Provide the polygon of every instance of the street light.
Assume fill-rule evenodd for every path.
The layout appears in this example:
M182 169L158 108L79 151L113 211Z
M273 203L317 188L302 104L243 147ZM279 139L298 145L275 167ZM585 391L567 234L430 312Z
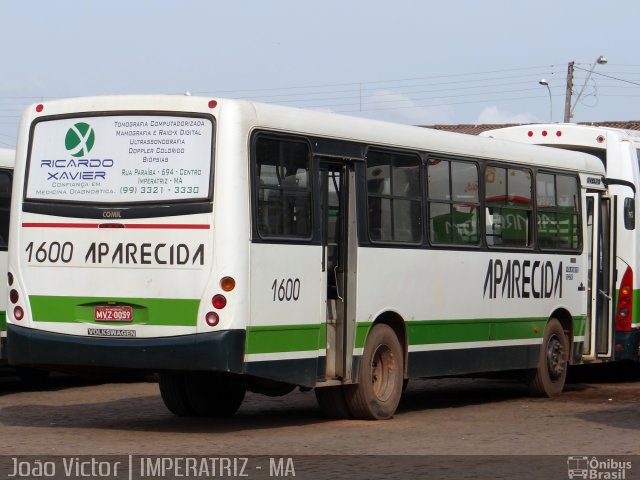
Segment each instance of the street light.
M552 101L552 97L549 85L546 79L542 78L539 82L540 85L546 86L547 89L549 94L550 112L550 123L553 123Z
M572 106L571 105L571 92L573 85L573 78L574 68L586 71L580 67L575 67L575 61L570 62L568 66L567 83L565 106L565 111L564 122L570 122L577 104L597 64L604 65L609 61L602 55L600 55L593 64L588 72L585 80Z

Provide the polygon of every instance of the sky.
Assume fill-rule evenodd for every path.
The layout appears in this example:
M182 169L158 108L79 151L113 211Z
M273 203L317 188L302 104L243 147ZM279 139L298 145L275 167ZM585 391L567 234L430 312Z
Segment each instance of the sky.
M111 0L107 1L45 0L0 0L2 66L0 70L0 147L15 148L20 114L31 103L61 98L94 95L170 93L200 95L213 98L240 98L416 125L450 124L559 122L563 120L568 62L575 61L573 100L584 89L574 108L573 121L609 121L640 120L640 57L637 48L636 0L595 1L591 0L445 0L352 0L305 1L301 0ZM596 66L588 79L588 73L601 54L609 63ZM545 78L550 90L538 82Z

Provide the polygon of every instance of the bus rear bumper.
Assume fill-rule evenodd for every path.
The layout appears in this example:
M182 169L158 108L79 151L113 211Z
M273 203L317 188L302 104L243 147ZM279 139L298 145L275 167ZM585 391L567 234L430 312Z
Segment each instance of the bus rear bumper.
M627 360L640 361L640 329L635 328L628 332L615 332L615 360Z
M49 332L8 324L8 362L13 365L56 367L100 368L129 369L153 371L163 370L212 371L242 373L245 338L245 330L230 330L172 337L140 338L111 338L76 336Z

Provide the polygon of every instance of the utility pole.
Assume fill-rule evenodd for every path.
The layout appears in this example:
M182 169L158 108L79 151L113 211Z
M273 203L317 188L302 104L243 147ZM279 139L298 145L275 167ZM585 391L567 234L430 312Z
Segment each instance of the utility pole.
M567 79L566 88L565 103L564 118L564 122L567 123L571 121L571 100L573 85L574 67L575 61L571 61L568 65Z
M573 84L573 78L575 65L575 61L569 62L568 66L565 105L564 122L570 122L573 115L573 111L578 103L593 72L597 65L603 65L608 63L608 60L601 54L596 60L588 71L580 67L576 67L580 70L586 71L588 72L585 80L575 100L573 107L571 105L571 100Z

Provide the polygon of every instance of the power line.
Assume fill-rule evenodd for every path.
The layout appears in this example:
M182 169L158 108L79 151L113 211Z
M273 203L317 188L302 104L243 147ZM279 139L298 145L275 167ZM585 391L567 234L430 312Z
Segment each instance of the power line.
M347 112L384 110L470 104L501 101L511 101L547 97L546 95L497 98L491 96L534 91L540 87L524 88L517 87L539 82L540 76L546 76L554 91L559 89L566 67L563 63L472 72L443 74L386 80L374 80L265 88L207 91L196 91L192 93L211 95L229 94L245 99L326 109L358 107L358 110L341 110ZM11 122L0 121L0 125L15 125L26 102L51 100L62 97L47 97L39 96L0 96L0 119L17 119ZM640 87L640 83L597 72L593 74L634 85L634 87L608 85L598 86L599 90L610 88L624 88L629 89ZM621 70L635 68L640 66L631 64L616 64ZM640 72L608 72L636 76ZM404 106L402 102L422 102L418 105ZM575 70L588 71L580 66L576 63ZM447 103L446 99L462 99ZM423 102L443 101L436 104ZM623 96L606 94L600 96Z
M432 89L418 89L404 90L400 92L388 91L389 89L376 90L374 89L369 90L370 93L362 98L381 97L387 97L402 94L406 95L411 94L415 95L420 94L450 92L458 92L473 89L484 89L504 86L527 85L531 85L532 81L524 82L496 83L482 85ZM287 100L278 100L281 104L304 102L341 100L356 97L361 92L354 90L342 90L336 92L308 93L292 94L296 97L306 97L304 98L295 98ZM254 99L259 99L292 98L285 95L273 95L275 96L252 97ZM492 91L480 91L475 93L461 94L457 96L478 95L496 93ZM333 96L333 93L347 93L351 95L337 96ZM531 91L537 88L526 89ZM505 90L500 90L500 92L505 92ZM326 94L331 96L322 96Z
M611 76L612 75L609 75L597 72L593 72L594 75L598 75L626 83L632 84L638 86L640 86L640 83L627 80Z
M362 112L387 110L419 108L430 108L444 106L468 104L473 104L484 103L488 100L474 100L476 101L453 102L434 104L416 105L392 107L371 108L363 109ZM533 96L491 99L490 101L496 102L498 101L502 102L529 99L548 98L548 95L536 95L538 96ZM339 110L334 113L352 113L360 111L358 110Z
M253 89L225 90L218 90L217 93L237 93L270 91L296 89L340 87L348 85L354 86L368 84L375 84L390 83L419 80L449 78L454 77L476 75L482 75L496 73L547 68L553 67L546 65L544 66L520 67L509 69L504 69L476 72L472 72L452 74L447 74L427 76L386 80L380 80L360 81L343 83L321 84L300 86L274 87L269 88ZM201 94L208 94L212 92L208 91L192 91L192 93Z

